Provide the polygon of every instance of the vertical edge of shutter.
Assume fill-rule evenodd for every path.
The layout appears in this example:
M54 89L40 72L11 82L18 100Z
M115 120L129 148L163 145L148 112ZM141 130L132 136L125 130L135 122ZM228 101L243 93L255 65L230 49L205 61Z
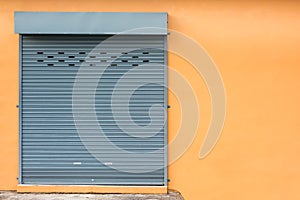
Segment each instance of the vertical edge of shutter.
M23 49L22 51L23 41L23 35L19 35L19 103L18 108L19 128L18 126L19 131L19 135L18 154L19 155L18 160L18 183L21 184L22 184L22 59L23 61L22 55Z
M168 72L167 65L168 61L167 42L167 36L164 36L164 76L164 86L165 84L164 91L164 106L166 114L164 133L164 183L166 187L168 184L168 104L168 87L167 89L168 83Z

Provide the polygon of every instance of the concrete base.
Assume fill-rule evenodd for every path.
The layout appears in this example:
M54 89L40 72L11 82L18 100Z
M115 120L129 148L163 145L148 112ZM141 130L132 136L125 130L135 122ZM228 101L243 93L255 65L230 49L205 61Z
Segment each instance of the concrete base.
M77 200L184 200L184 199L179 192L170 190L167 194L56 194L58 193L51 194L29 193L24 194L11 191L0 191L0 200L64 200L68 199Z

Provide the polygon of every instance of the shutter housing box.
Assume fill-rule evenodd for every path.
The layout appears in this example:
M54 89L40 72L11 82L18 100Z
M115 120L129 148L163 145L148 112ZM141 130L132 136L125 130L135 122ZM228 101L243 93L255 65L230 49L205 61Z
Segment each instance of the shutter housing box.
M20 153L19 184L58 185L100 185L167 186L167 152L166 148L167 140L167 116L159 111L152 119L149 115L149 110L154 104L166 108L167 104L167 92L165 87L167 82L166 55L167 13L85 13L15 12L15 32L20 34L20 120ZM104 71L95 89L95 98L94 105L97 122L105 135L98 135L99 129L92 125L96 122L90 115L88 96L92 82L97 76L97 69ZM136 133L137 137L130 136L120 126L131 129L130 124L133 120L139 127L147 127L151 121L163 125L156 134L144 138L142 134L148 134L148 129ZM85 124L79 127L74 121L74 103L73 99L74 85L78 78L84 83L77 88L77 103L79 116ZM136 89L131 95L130 88L136 81L141 79L150 82ZM117 88L116 102L111 104L114 90L120 80L124 81ZM128 73L136 68L140 69L126 79L122 79ZM106 139L125 152L120 152L110 146ZM128 107L125 96L130 94L130 102ZM130 119L123 109L127 107L130 112ZM80 136L78 129L85 134L84 141ZM116 106L118 112L114 112L112 106ZM81 77L77 76L81 69ZM101 162L102 158L108 162ZM110 39L117 35L116 39ZM101 158L97 159L100 154Z

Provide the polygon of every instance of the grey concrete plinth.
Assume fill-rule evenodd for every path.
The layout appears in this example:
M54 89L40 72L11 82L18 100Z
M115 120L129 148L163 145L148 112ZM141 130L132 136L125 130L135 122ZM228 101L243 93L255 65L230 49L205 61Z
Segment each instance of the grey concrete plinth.
M174 191L170 190L167 194L48 194L30 193L22 194L10 191L0 191L0 200L182 200L184 199L179 192Z

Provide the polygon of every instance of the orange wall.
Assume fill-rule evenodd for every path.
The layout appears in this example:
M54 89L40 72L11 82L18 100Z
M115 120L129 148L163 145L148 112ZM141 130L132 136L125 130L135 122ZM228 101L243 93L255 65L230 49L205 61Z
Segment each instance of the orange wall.
M179 31L193 38L205 48L218 66L226 87L227 103L227 115L224 129L220 140L215 148L209 156L202 160L198 160L198 155L211 115L210 111L209 94L202 79L191 75L192 71L187 64L174 56L170 55L169 64L186 76L196 91L201 109L201 119L197 137L186 153L176 162L169 167L170 188L179 190L187 200L210 199L300 199L299 187L300 183L300 124L299 120L300 110L300 2L294 1L253 1L249 2L212 0L208 1L181 1L153 0L149 1L135 0L113 0L109 1L91 0L87 1L79 0L44 0L10 1L0 0L0 185L0 189L7 190L13 190L17 188L18 148L18 112L15 106L18 102L18 35L14 34L14 11L116 11L149 12L156 11L169 12L169 28ZM169 112L170 118L169 122L170 138L175 136L180 120L180 110L174 96L170 94L169 102L172 106ZM174 84L170 76L170 85Z

